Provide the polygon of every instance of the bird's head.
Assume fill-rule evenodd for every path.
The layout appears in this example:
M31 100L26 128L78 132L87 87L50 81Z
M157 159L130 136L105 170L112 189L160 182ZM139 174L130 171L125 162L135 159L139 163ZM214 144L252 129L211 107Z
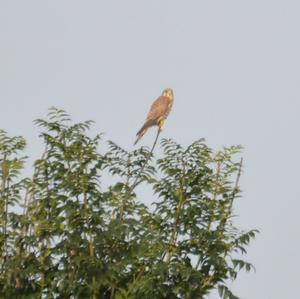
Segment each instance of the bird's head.
M170 88L166 88L165 90L164 88L162 95L167 97L171 99L173 99L173 90Z

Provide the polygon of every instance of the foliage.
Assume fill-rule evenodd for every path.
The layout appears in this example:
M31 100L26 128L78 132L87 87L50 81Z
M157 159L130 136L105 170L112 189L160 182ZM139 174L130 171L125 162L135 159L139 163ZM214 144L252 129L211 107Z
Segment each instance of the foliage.
M144 147L129 152L110 141L107 153L99 151L100 136L88 137L91 121L73 124L65 111L52 108L46 120L39 119L35 122L41 129L41 137L45 146L44 154L34 164L33 178L20 179L25 159L22 155L26 143L22 137L8 137L4 130L0 132L0 298L106 298L110 299L133 298L203 298L213 289L218 289L221 298L236 298L226 286L227 280L235 280L240 269L251 270L252 265L241 259L250 241L255 235L255 230L245 232L234 227L232 206L235 199L239 197L240 191L238 184L241 171L241 161L236 160L241 148L237 145L214 153L201 139L185 149L172 140L163 139L162 144L162 158L155 160L152 153ZM150 184L154 192L154 209L137 199L136 185ZM111 185L105 188L101 182L102 177L110 178Z

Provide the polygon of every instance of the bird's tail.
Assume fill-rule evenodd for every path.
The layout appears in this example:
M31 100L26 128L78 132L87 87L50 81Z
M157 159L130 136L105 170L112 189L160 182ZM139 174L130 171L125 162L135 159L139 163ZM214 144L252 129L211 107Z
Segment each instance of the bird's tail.
M135 140L134 145L142 138L147 131L149 127L148 123L145 123L142 127L137 133L136 135L137 137L136 142Z

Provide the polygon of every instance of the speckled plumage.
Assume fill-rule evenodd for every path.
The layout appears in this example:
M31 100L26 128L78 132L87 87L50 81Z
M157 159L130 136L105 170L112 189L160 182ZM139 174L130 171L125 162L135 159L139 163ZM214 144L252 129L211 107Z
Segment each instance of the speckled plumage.
M160 130L161 129L163 125L165 119L166 119L170 112L173 104L174 98L172 89L168 88L162 92L162 95L157 98L153 103L148 114L145 122L141 129L139 130L137 134L136 133L137 138L134 144L135 144L140 140L150 127L158 125Z

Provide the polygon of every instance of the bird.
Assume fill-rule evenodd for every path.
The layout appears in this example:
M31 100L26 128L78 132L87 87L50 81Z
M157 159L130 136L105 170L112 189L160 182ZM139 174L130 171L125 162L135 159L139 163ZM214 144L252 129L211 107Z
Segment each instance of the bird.
M149 111L146 119L143 126L141 128L137 133L136 136L137 137L135 143L134 141L134 145L141 139L150 127L154 126L158 126L159 131L161 130L165 120L168 116L170 112L173 105L174 99L173 90L170 88L165 88L162 93L153 103Z

